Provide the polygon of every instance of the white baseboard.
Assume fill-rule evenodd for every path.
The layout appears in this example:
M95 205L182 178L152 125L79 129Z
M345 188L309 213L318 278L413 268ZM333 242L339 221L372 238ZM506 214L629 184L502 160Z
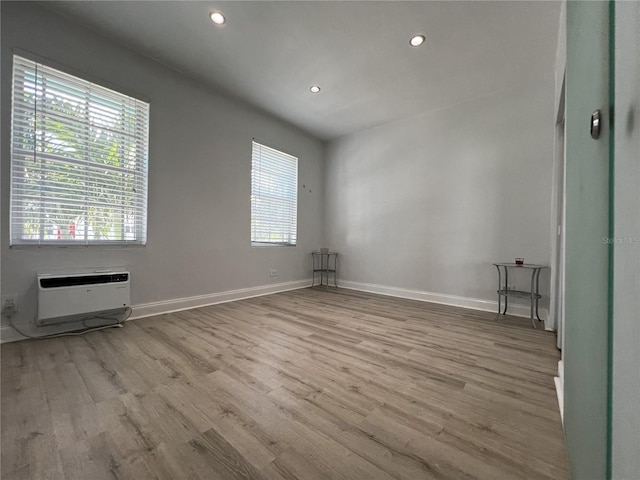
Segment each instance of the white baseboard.
M564 411L563 387L564 385L564 369L563 362L561 359L558 363L558 376L554 377L554 381L556 389L557 396L561 418L562 423L564 424L563 409Z
M356 290L422 301L448 305L477 310L495 312L497 313L498 305L497 301L479 299L445 294L404 289L387 286L348 281L339 281L339 287ZM510 301L507 314L509 315L530 318L530 309L529 305L514 304ZM542 318L547 318L547 310L541 308L539 312Z
M210 294L169 300L138 305L132 307L133 312L129 320L132 320L157 315L169 313L223 303L282 292L309 287L311 284L311 279L295 281L227 291Z
M5 343L14 342L28 338L21 335L9 325L7 325L0 327L0 343Z
M248 288L221 292L198 296L188 297L132 306L132 314L128 320L132 320L157 315L222 303L298 289L309 287L311 284L311 278L306 280L294 281ZM2 326L0 329L0 343L7 343L27 339L19 334L10 326Z
M204 295L174 299L132 306L133 312L129 320L131 320L227 302L309 287L312 279L301 280L227 291ZM497 302L493 301L436 293L403 289L387 286L347 281L340 281L339 286L343 288L423 301L485 311L497 312ZM0 331L0 343L6 343L25 339L9 326L1 326ZM510 303L508 314L517 316L529 317L529 306ZM540 313L546 317L546 310L541 308Z

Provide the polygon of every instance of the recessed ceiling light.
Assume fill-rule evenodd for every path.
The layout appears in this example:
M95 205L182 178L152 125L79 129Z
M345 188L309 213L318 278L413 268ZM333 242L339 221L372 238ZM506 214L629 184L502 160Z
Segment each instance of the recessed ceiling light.
M221 12L217 11L211 11L210 14L210 18L213 23L217 25L221 25L225 23L226 22L226 18L225 17Z
M425 40L425 36L423 35L414 35L410 40L410 45L415 47L419 46L423 44Z
M321 90L320 86L314 85L310 87L310 91L313 93L319 93Z

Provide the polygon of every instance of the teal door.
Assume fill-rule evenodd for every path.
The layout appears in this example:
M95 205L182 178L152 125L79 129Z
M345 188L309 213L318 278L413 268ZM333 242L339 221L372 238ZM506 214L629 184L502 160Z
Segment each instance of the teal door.
M609 116L611 99L610 94L610 2L567 1L566 135L566 157L565 320L563 359L564 365L564 428L572 478L581 480L596 479L601 480L609 477L609 349L610 327L609 300L610 280L610 167L613 161L610 145L612 130ZM600 135L598 139L592 138L590 127L592 113L600 111Z

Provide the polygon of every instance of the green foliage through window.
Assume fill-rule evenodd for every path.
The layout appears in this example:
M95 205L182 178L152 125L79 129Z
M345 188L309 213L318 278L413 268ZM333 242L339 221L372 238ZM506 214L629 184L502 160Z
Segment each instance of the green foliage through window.
M139 100L21 57L14 55L12 121L11 204L11 244L39 244L146 243L149 104Z

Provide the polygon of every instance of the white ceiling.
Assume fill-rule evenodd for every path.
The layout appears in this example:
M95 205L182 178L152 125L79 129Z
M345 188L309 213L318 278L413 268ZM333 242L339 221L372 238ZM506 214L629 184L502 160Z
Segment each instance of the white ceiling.
M505 2L459 1L430 2L365 1L213 1L207 2L183 1L82 1L46 2L46 6L77 20L109 37L207 84L259 107L326 140L495 92L521 84L527 85L553 73L560 6L560 2L522 1ZM218 28L209 21L208 14L213 8L222 11L228 20L224 26ZM426 34L427 42L421 47L409 47L409 38L416 33ZM308 87L315 84L322 86L321 94L311 94Z

